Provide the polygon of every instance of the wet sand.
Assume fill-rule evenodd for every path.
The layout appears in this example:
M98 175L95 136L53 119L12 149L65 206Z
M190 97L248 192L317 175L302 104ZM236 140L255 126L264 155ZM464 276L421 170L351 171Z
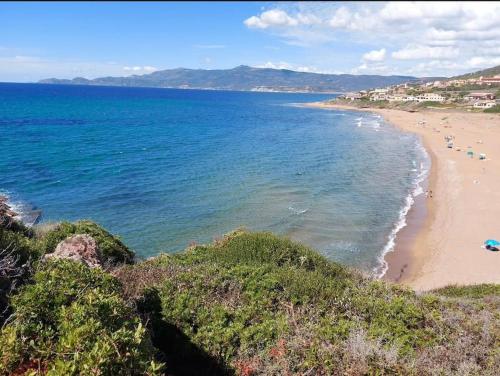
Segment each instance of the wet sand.
M482 283L500 283L500 252L492 252L482 248L484 240L492 238L500 241L500 115L447 110L429 110L412 113L400 110L378 109L362 109L341 105L317 103L310 106L327 109L345 109L377 112L392 124L402 129L419 135L432 160L432 165L426 188L432 192L432 198L419 195L407 218L408 225L398 233L395 250L385 256L389 266L385 278L408 285L417 290L428 290L452 284L463 285ZM454 148L448 148L445 140L446 135L454 135ZM486 153L486 160L479 160L479 153ZM474 152L473 159L467 155L467 149Z

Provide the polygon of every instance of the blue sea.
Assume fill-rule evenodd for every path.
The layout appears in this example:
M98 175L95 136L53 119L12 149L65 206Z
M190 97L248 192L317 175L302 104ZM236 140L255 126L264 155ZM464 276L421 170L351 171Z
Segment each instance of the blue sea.
M380 255L392 249L396 233L405 224L405 216L415 196L422 192L419 185L425 175L429 162L416 136L401 132L371 113L305 108L300 104L331 98L327 95L213 91L23 84L0 84L0 189L19 210L33 206L43 211L42 222L66 220L92 219L119 236L143 258L163 252L178 252L192 242L205 243L238 227L275 232L303 242L317 249L329 258L380 275L385 269Z

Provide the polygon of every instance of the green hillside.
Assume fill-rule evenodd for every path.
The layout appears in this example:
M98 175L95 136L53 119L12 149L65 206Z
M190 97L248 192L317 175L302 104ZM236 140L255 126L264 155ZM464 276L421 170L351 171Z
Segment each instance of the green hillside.
M0 228L0 249L11 250L1 254L0 263L7 265L0 277L5 315L0 337L0 374L101 375L233 375L385 375L496 375L500 373L500 288L494 285L447 288L421 295L402 287L370 279L357 272L330 261L305 246L268 233L233 232L209 245L196 245L179 254L164 254L149 260L127 264L129 253L118 239L91 222L81 222L71 226L67 224L33 231L21 228ZM42 254L54 252L54 240L67 234L87 233L95 238L99 248L106 248L107 267L91 269L77 262L65 260L40 262Z
M478 78L482 76L486 77L490 77L498 75L500 75L500 65L494 67L474 72L454 77L450 78L451 79L463 79Z

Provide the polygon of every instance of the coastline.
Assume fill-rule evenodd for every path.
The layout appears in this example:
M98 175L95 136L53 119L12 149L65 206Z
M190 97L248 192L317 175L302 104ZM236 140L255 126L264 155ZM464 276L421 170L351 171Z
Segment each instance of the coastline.
M0 191L0 222L8 225L16 221L20 221L26 226L30 227L37 223L41 216L41 210L31 207L25 204L21 204L12 202L10 196L6 193Z
M408 285L418 291L429 290L452 284L463 285L478 283L500 283L500 253L491 252L481 247L485 239L500 238L500 229L495 223L500 212L500 192L495 190L500 184L500 116L493 114L437 110L414 112L386 109L366 108L318 102L306 106L324 109L339 109L374 112L380 115L389 123L404 131L418 135L431 160L431 168L423 189L433 191L432 199L419 194L406 217L407 225L397 233L394 250L385 255L384 259L388 266L384 279ZM448 148L444 138L447 134L455 136L455 148ZM469 158L466 153L470 145L474 153L474 158ZM478 153L486 153L486 160L478 160ZM460 145L460 151L455 150Z
M0 193L0 217L5 217L10 220L12 220L19 215L12 207L12 205L9 201L9 199L7 195Z

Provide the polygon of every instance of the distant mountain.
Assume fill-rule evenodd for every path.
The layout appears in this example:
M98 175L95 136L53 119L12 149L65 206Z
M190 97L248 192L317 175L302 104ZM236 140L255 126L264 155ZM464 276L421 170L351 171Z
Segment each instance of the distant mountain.
M494 67L462 75L453 77L449 79L463 79L478 78L482 76L485 77L492 77L498 75L500 75L500 65Z
M415 77L405 76L358 75L342 74L324 74L300 72L283 69L257 68L242 65L232 69L220 70L185 69L181 68L157 71L150 74L121 77L103 77L90 80L79 77L70 80L52 78L39 81L40 83L53 84L65 84L140 87L203 89L256 91L319 92L339 92L354 91L379 87L383 87L400 83L418 81Z
M440 76L432 76L428 77L421 77L419 78L419 82L423 83L437 81L447 80L449 79L448 77Z

